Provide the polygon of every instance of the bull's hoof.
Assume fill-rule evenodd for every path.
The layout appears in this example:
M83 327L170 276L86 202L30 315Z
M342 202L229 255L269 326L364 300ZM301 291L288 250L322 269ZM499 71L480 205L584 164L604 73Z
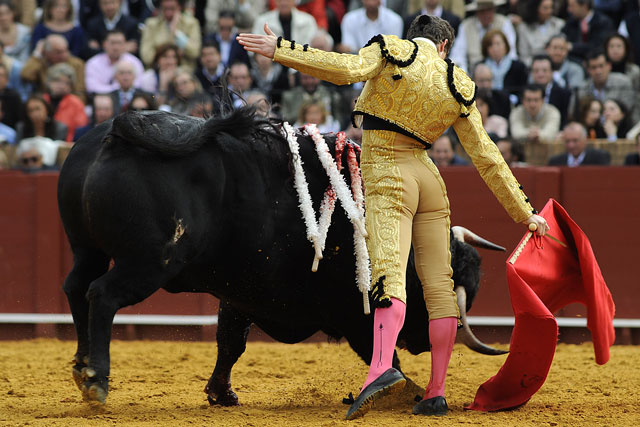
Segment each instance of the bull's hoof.
M224 406L240 406L237 395L231 390L226 391L226 392L218 394L214 393L207 393L207 398L210 405L213 406L217 405Z
M96 377L96 373L92 368L84 367L81 372L82 380L81 390L85 401L92 402L97 402L105 405L108 392L108 379L104 377L100 379Z
M84 375L83 377L82 370L87 367L85 366L87 365L79 364L75 364L72 369L72 373L74 381L79 389L82 390L82 387L85 380Z

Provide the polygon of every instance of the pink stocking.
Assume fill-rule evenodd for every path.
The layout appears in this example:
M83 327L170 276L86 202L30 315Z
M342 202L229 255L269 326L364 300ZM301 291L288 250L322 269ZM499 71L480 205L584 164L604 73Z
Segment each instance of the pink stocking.
M429 321L429 336L431 344L431 378L426 390L425 400L431 398L438 396L444 396L446 374L456 335L457 325L457 318L453 317L443 318Z
M398 335L403 325L406 309L406 305L401 301L395 298L391 298L392 304L390 307L380 308L376 308L374 316L374 331L373 352L369 370L368 376L362 388L363 389L387 370L392 367L393 356Z

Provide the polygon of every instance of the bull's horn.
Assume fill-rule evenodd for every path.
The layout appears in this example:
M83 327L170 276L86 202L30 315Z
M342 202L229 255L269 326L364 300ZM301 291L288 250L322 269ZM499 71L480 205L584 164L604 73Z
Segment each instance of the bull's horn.
M505 251L505 248L489 241L477 235L466 228L461 226L453 226L451 229L454 236L457 240L462 241L476 247L493 250L500 251Z
M509 351L500 350L482 343L473 333L467 322L466 311L466 290L461 285L454 288L457 295L457 302L459 307L462 325L463 325L462 329L457 334L461 342L471 349L479 353L489 355L499 355L507 353Z

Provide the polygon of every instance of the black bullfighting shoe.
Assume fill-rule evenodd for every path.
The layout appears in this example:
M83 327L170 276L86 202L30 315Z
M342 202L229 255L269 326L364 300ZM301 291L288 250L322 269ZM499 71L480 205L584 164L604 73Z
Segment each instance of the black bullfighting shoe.
M405 387L406 380L402 374L394 368L390 368L372 382L363 390L347 412L346 419L351 420L363 416L372 406L375 401L387 395L399 392Z
M447 415L448 411L448 406L444 397L442 396L437 396L432 398L421 401L413 407L412 413L415 415L442 416Z

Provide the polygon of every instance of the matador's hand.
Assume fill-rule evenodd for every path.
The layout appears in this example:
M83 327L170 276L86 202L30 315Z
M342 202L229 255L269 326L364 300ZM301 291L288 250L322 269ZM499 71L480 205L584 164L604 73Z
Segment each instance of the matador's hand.
M276 47L277 39L276 35L272 32L266 23L264 26L265 35L246 33L242 33L237 36L238 42L243 46L245 50L260 54L264 56L273 59Z
M530 216L527 220L523 221L523 224L527 225L531 231L535 231L539 236L544 236L548 232L550 228L544 218L536 214Z

